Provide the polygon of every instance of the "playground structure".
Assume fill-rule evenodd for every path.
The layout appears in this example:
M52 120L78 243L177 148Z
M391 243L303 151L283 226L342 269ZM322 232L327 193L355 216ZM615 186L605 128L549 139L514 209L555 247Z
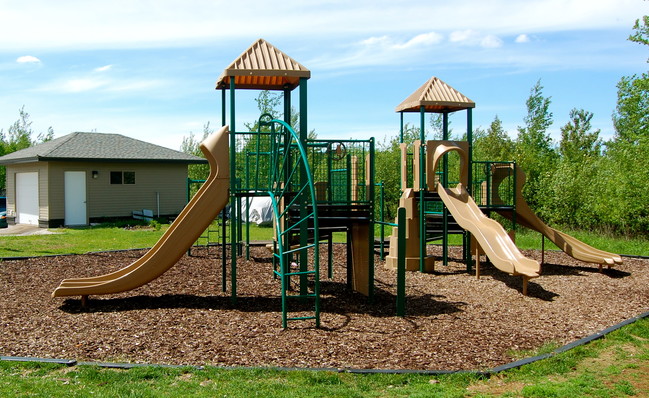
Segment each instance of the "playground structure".
M158 277L176 263L221 212L222 290L227 291L229 278L232 303L237 301L237 257L248 254L249 239L247 211L253 198L270 197L273 210L274 242L270 245L273 261L273 275L280 283L283 327L293 320L314 320L316 327L320 326L320 246L327 244L327 276L332 277L332 241L334 232L347 236L347 286L372 300L374 294L375 192L374 161L374 140L340 140L312 139L308 137L307 86L311 71L260 38L228 66L217 81L216 88L221 91L222 128L200 145L210 164L210 176L156 245L140 259L119 271L98 277L67 279L52 293L53 297L80 295L84 302L89 295L116 293L136 288ZM512 219L512 232L518 223L539 231L576 259L610 266L622 262L619 256L595 249L542 223L526 205L520 192L525 177L513 162L472 162L472 101L437 78L432 78L396 108L401 114L401 173L403 194L400 201L401 220L394 224L386 266L396 268L401 279L398 299L403 303L405 269L426 272L434 270L435 259L426 253L427 242L442 240L444 265L448 262L448 234L462 234L467 272L472 268L472 255L486 254L494 266L508 274L523 276L523 295L527 290L527 281L541 274L541 264L522 256L514 244L513 237L500 224L484 215L494 211ZM238 131L236 93L241 89L282 91L283 95L283 118L278 120L267 114L259 116L254 131ZM403 141L403 112L420 112L421 136L414 144L412 168L407 146ZM448 114L461 110L467 110L467 142L448 141ZM424 116L429 111L443 114L444 138L440 141L425 141ZM450 188L449 154L459 156L460 162L457 187ZM293 118L292 93L298 89L297 129L291 125ZM479 260L475 269L479 275Z
M548 238L567 254L578 260L598 264L601 271L603 263L609 267L622 262L621 256L596 249L566 234L547 226L534 214L523 198L522 189L525 179L523 171L513 162L472 161L472 113L475 103L434 76L412 94L396 108L401 114L401 180L403 193L399 205L407 209L407 244L404 252L407 269L428 272L434 270L434 259L426 254L426 246L429 241L442 240L443 252L443 263L447 265L448 239L449 234L461 234L463 238L463 256L467 266L467 271L471 271L474 255L476 260L476 276L480 276L480 255L485 254L495 267L512 275L521 275L523 279L522 293L526 296L528 279L541 275L541 264L524 257L516 247L514 241L517 224L542 233L543 239ZM461 110L467 111L467 142L448 141L448 114ZM403 142L404 112L420 112L420 139L414 142L410 159L407 145ZM443 129L443 141L425 141L425 113L442 113ZM459 154L459 174L456 188L449 188L449 163L447 157L450 152ZM386 259L386 266L395 268L400 254L396 242L397 230L393 229L390 245L390 254ZM497 212L512 221L509 233L498 223L483 215Z

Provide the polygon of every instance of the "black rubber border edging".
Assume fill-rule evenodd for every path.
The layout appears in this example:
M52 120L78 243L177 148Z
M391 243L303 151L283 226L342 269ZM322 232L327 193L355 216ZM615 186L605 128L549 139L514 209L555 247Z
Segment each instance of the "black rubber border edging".
M261 369L285 371L326 371L339 373L362 374L408 374L431 375L460 374L469 374L487 376L513 369L555 356L603 337L610 333L644 318L649 318L649 310L637 316L623 321L591 335L567 344L548 353L522 359L484 371L463 370L459 371L439 370L391 369L366 369L344 368L304 368L282 367L220 367L216 366L212 368L229 370L244 369ZM49 363L71 366L97 366L106 368L127 369L142 367L187 368L201 370L212 366L173 365L157 364L122 363L80 361L68 359L55 359L28 357L6 356L0 356L0 361L26 362Z

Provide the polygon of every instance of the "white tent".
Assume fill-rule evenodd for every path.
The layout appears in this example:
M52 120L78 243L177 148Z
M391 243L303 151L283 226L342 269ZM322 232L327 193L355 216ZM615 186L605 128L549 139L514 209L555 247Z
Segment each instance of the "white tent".
M273 219L272 201L268 195L264 197L245 197L241 199L241 207L242 221L247 222L245 221L253 222L257 224L267 223L271 223ZM247 213L248 218L245 217Z

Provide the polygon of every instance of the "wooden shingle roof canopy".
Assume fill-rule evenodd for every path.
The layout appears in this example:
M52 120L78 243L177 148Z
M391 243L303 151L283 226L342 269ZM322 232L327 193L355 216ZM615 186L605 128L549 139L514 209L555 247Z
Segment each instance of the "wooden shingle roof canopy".
M420 112L423 105L425 112L441 113L446 112L452 112L475 107L475 103L455 89L436 77L432 77L423 85L396 107L396 112Z
M267 90L283 90L287 87L291 90L298 86L300 78L310 78L310 71L302 65L263 39L259 39L254 43L227 67L217 81L216 89L229 88L231 80L234 80L235 88Z

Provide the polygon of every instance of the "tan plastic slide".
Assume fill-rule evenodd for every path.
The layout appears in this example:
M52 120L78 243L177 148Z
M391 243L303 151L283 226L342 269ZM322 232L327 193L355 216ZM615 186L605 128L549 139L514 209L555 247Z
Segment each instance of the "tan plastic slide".
M523 197L522 192L522 188L526 178L524 172L517 167L516 176L517 185L516 190L516 222L526 227L541 233L567 254L576 259L581 261L599 264L600 266L604 264L610 267L616 264L622 264L622 259L620 255L611 253L594 248L583 242L567 234L546 225L531 209ZM504 216L511 218L511 216L505 213Z
M483 213L466 190L462 182L454 188L445 188L440 184L436 184L437 192L449 211L460 226L472 234L493 265L500 270L510 274L523 276L523 294L526 294L526 287L528 279L540 276L540 265L537 261L524 257L505 230L498 222L487 217ZM432 171L436 170L438 163L444 154L455 150L460 154L461 164L461 173L460 180L466 183L467 177L467 166L466 152L451 142L445 144L439 144L434 151Z
M229 163L228 126L224 126L204 140L200 145L201 150L209 162L210 172L208 179L154 246L143 256L128 266L115 272L95 277L71 279L66 279L52 292L52 297L71 296L82 296L117 293L134 289L154 280L176 264L225 206L229 198Z

